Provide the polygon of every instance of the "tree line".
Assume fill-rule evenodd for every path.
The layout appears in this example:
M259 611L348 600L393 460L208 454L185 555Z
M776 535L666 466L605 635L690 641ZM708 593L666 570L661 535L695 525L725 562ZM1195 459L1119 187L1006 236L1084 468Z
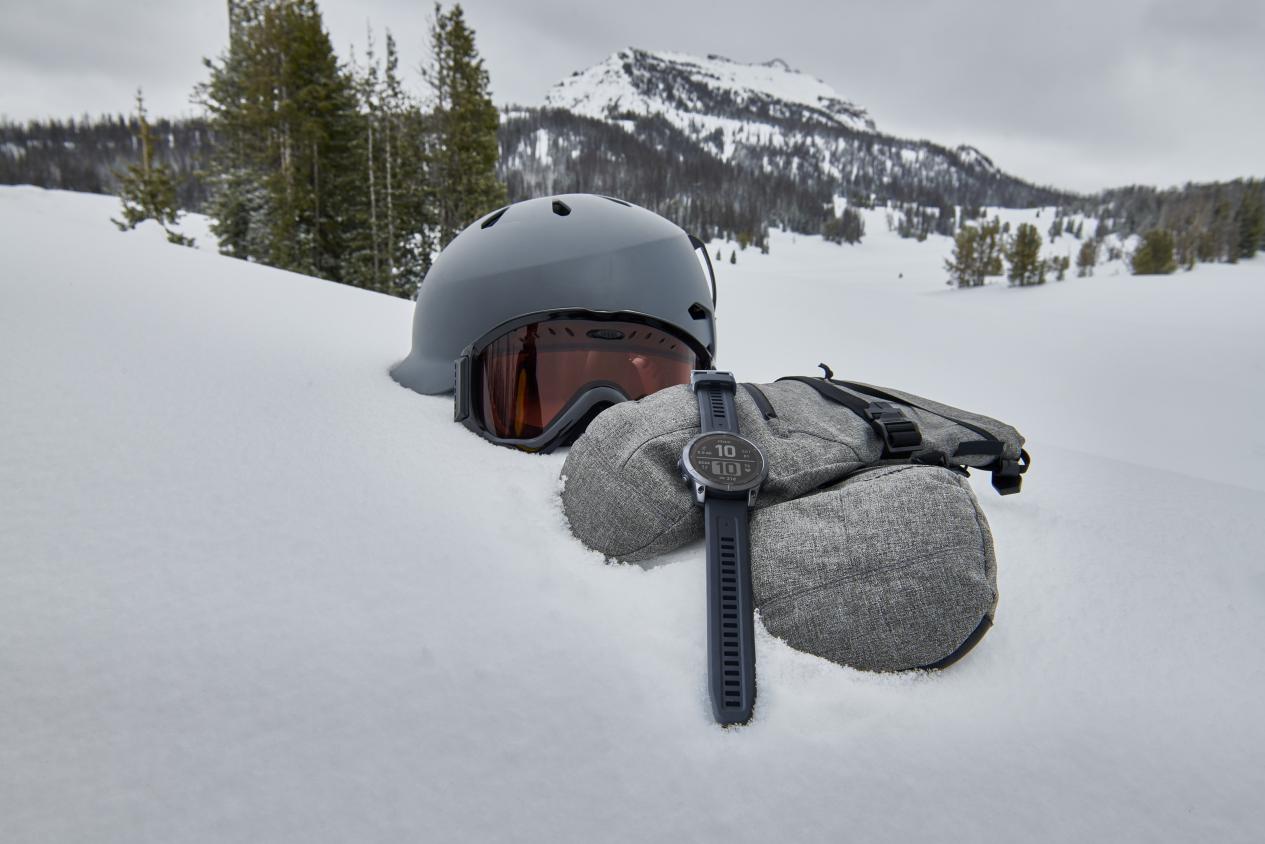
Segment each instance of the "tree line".
M0 184L27 184L45 188L118 195L122 175L141 158L140 118L134 114L22 122L0 121ZM181 210L202 211L208 194L204 177L207 159L213 142L205 118L157 118L148 121L153 142L152 159L172 173Z
M1178 267L1190 270L1198 262L1235 262L1249 258L1265 248L1265 182L1253 179L1239 179L1233 181L1186 185L1169 189L1135 186L1110 190L1066 204L1060 210L1061 214L1079 213L1099 219L1093 236L1100 241L1107 234L1117 234L1121 239L1137 234L1142 240L1132 259L1133 271L1146 274L1174 272Z
M1189 186L1169 192L1157 203L1146 202L1150 214L1142 214L1128 201L1079 206L1104 214L1096 219L1058 207L1045 233L1051 245L1064 236L1077 239L1075 264L1078 277L1091 276L1100 260L1124 260L1134 275L1170 274L1181 268L1191 270L1197 262L1238 262L1265 250L1265 186L1254 180L1240 180L1230 183ZM1041 258L1043 234L1034 223L1020 223L1012 234L1009 224L964 208L951 255L944 264L951 286L980 287L987 277L1006 275L1012 286L1043 284L1050 274L1062 281L1073 264L1070 255ZM1145 188L1140 195L1152 201L1160 192ZM1125 241L1137 235L1134 251L1126 254ZM1126 196L1136 198L1138 189L1131 189Z
M866 234L858 209L885 195L943 207L951 201L1047 198L1047 193L991 172L974 173L950 151L921 141L919 162L910 163L902 151L910 142L845 131L833 139L840 156L852 156L847 167L824 166L811 143L783 150L759 150L747 143L727 162L659 116L627 115L631 128L555 110L515 108L498 119L487 96L488 78L459 5L446 13L437 5L423 93L410 92L401 80L394 37L388 32L380 55L371 39L362 56L340 63L329 41L315 0L230 0L229 44L222 55L206 62L208 77L195 92L207 116L195 120L146 122L139 117L2 127L7 143L0 150L0 181L116 193L138 186L125 177L143 157L145 172L170 173L178 208L209 213L222 250L232 255L406 297L421 283L432 257L462 226L502 202L580 190L617 195L664 215L706 240L724 238L767 251L769 228L819 235L839 243L858 243ZM172 209L146 208L140 196L131 205L156 218L169 219ZM842 192L850 199L836 214L834 198ZM941 221L917 230L945 233Z
M1012 230L1010 224L995 217L988 219L981 215L963 222L956 233L952 251L944 266L949 276L948 284L962 288L983 286L988 277L1005 276L1011 286L1024 287L1044 284L1051 275L1057 281L1064 280L1073 263L1068 255L1041 258L1043 236L1034 223L1021 223ZM1081 243L1077 259L1078 276L1091 275L1099 259L1101 241L1091 238Z
M766 248L769 226L819 234L832 218L833 185L825 181L798 180L781 173L743 171L705 151L660 115L637 116L631 129L560 110L515 108L502 116L500 139L502 155L499 171L507 184L511 201L554 193L587 192L614 195L662 214L706 241L721 238Z
M437 3L429 34L426 97L408 90L401 79L395 39L388 30L383 55L377 55L371 33L363 59L342 63L334 52L315 0L236 0L230 3L230 35L227 51L206 63L209 77L194 93L207 112L207 126L214 140L206 165L207 210L223 253L394 295L411 296L429 268L432 256L470 220L505 203L505 190L495 176L497 115L489 95L488 77L459 4L446 11Z
M771 227L854 244L866 236L860 209L886 205L888 226L902 236L922 240L933 234L955 237L952 282L972 287L996 271L998 259L1017 267L1011 283L1027 286L1071 268L1029 258L1031 232L991 232L981 206L1059 205L1046 236L1081 238L1077 272L1088 275L1102 253L1119 258L1106 236L1140 234L1142 246L1130 257L1137 272L1165 272L1200 261L1237 261L1265 246L1265 193L1260 182L1242 180L1166 190L1132 186L1083 198L1023 183L962 152L845 128L821 128L829 156L815 142L766 148L754 140L740 142L729 161L715 155L715 138L692 138L658 115L623 115L622 124L550 109L510 108L498 116L488 95L489 79L460 6L435 6L421 91L411 90L401 76L395 39L388 30L380 52L370 31L364 52L344 62L335 55L315 0L231 0L227 50L206 63L208 77L195 92L207 116L187 120L148 119L141 103L133 116L0 125L0 182L123 194L125 226L150 216L168 229L180 209L208 212L223 251L236 256L388 293L412 296L436 253L466 224L506 202L566 191L617 195L664 215L707 241L722 238L767 251ZM1097 219L1092 234L1082 231L1087 217Z

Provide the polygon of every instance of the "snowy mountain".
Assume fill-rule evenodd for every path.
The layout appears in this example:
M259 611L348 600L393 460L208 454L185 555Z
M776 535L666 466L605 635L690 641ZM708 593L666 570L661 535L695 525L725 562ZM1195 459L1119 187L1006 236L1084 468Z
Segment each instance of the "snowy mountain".
M743 64L713 54L705 59L677 53L659 53L625 48L602 62L559 82L546 94L546 105L597 118L616 118L620 115L663 113L684 129L692 118L701 136L718 129L733 129L745 123L762 124L771 134L774 127L819 127L875 132L875 124L863 109L841 98L828 84L795 70L779 58L760 64ZM723 150L733 151L727 142Z
M928 141L900 139L880 132L865 109L847 100L827 83L794 69L781 59L749 65L714 55L706 58L628 48L617 52L604 61L558 82L545 96L546 111L555 110L616 125L635 135L647 134L654 119L665 122L685 139L671 147L670 152L689 144L734 167L732 178L751 178L751 174L783 176L817 194L823 191L856 199L876 198L915 202L926 206L989 205L1016 207L1057 203L1064 194L1035 186L1001 172L987 156L971 146L948 148ZM573 131L558 131L530 109L509 113L506 123L534 117L548 135L549 150L534 148L502 143L508 170L529 168L532 160L550 170L567 170L569 155L585 150L586 140Z
M117 199L0 187L0 696L0 807L5 841L183 842L614 841L1255 841L1265 820L1260 642L1265 633L1265 451L1254 445L1265 399L1259 376L1265 257L1159 278L1101 274L1031 289L945 289L946 237L902 241L866 210L871 236L854 248L775 231L768 256L749 249L718 267L721 364L754 382L812 370L823 359L842 375L913 390L1011 421L1027 435L1034 462L1022 495L998 498L984 476L973 480L996 537L1001 598L996 627L964 661L940 674L877 675L848 670L796 651L756 627L760 692L753 724L728 732L712 724L704 678L704 550L696 543L644 567L609 564L571 538L558 499L562 454L531 455L491 446L452 421L451 397L419 397L387 375L410 345L411 303L166 242L158 230L116 231ZM1194 396L1233 396L1234 410L1209 427ZM205 220L189 218L186 231L205 240ZM1001 212L1011 222L1035 219L1036 210Z

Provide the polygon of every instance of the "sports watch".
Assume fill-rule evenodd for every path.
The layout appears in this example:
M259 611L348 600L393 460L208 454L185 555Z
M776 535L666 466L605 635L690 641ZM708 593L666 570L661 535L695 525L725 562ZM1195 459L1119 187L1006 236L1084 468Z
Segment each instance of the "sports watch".
M724 725L746 723L751 717L756 694L753 609L748 522L750 509L767 474L766 458L757 445L739 435L735 400L736 382L731 372L693 371L690 385L699 402L701 432L685 445L678 467L704 513L707 554L708 634L708 685L715 721Z

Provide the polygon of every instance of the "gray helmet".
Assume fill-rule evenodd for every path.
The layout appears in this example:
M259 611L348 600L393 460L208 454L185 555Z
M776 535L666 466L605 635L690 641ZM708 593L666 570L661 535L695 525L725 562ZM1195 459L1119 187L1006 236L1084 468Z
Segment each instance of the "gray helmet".
M700 367L712 366L715 355L715 286L707 251L700 241L663 217L622 200L589 194L570 194L524 201L499 209L467 227L441 253L421 284L416 302L411 353L390 371L399 384L424 394L438 394L454 389L454 364L468 346L497 329L529 315L566 310L641 315L649 322L667 324L699 351ZM695 253L701 249L707 272Z

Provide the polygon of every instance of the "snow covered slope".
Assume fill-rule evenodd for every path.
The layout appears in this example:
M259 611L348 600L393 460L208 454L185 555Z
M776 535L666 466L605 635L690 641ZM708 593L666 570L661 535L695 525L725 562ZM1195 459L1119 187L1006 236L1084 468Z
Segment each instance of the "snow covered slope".
M4 841L104 842L989 840L1254 841L1261 826L1265 608L1260 378L1265 261L1154 280L1108 275L1027 290L946 291L939 268L948 241L900 242L871 219L866 243L856 249L779 236L767 257L745 252L720 266L722 363L754 381L809 369L824 357L842 374L920 391L1000 416L1029 434L1035 464L1022 495L1001 499L977 484L998 541L1001 599L997 626L967 660L939 675L879 676L841 669L760 635L757 718L749 727L725 732L711 724L704 685L702 548L688 547L648 569L606 564L569 537L555 494L562 455L534 456L491 447L450 421L450 402L399 389L386 371L408 348L410 304L113 230L111 198L4 188L0 198L0 804Z
M779 59L757 64L744 64L716 55L701 58L679 53L658 53L628 48L611 55L606 60L557 83L546 95L546 105L601 119L623 113L650 114L670 106L672 111L704 119L722 116L748 117L763 112L769 122L812 124L872 132L876 126L865 110L847 101L823 81L797 71Z
M844 98L826 82L792 68L779 59L749 65L715 55L706 57L628 48L555 84L546 94L545 106L619 124L634 132L633 118L658 115L718 158L767 172L794 174L802 181L808 173L818 173L851 194L875 192L932 203L937 195L964 204L998 203L1018 206L1056 200L1056 192L1036 188L1001 172L985 154L965 144L952 149L923 140L900 139L880 133L866 110Z

